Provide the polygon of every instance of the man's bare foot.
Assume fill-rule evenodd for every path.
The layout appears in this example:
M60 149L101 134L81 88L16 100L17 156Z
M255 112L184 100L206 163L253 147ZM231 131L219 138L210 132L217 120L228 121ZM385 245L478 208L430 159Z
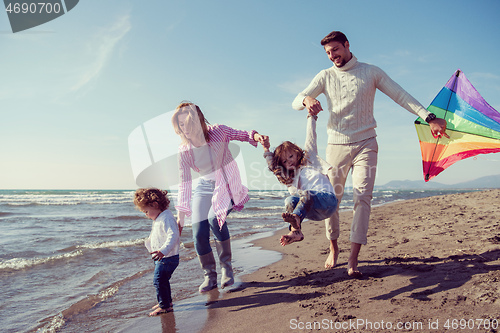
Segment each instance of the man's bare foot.
M282 213L282 217L284 221L290 223L293 229L299 229L301 228L300 223L300 217L297 215L292 213L288 213L284 212L286 213Z
M357 260L350 260L352 259L348 260L348 267L347 272L349 277L356 278L362 278L363 276L363 275L357 268L357 264L358 264Z
M325 268L327 269L331 269L335 267L337 263L339 254L337 250L337 252L333 252L331 250L325 262Z
M290 231L290 233L286 235L283 235L280 240L280 244L283 246L288 245L294 242L298 242L303 240L304 238L303 234L302 233L299 228L299 230Z
M352 268L348 268L347 273L348 271L348 276L352 278L358 278L358 279L363 277L363 275L360 271L356 269L356 270Z
M173 308L171 307L164 309L163 309L158 306L156 307L155 305L156 309L153 312L149 313L149 316L157 316L161 314L166 313L173 312Z
M337 240L336 239L334 240L330 240L330 252L325 262L325 268L327 269L331 269L335 267L337 263L339 255L339 249L337 244Z
M350 256L348 260L348 265L347 272L350 277L355 278L362 278L362 274L358 269L358 258L359 254L362 244L358 243L351 242L351 251Z

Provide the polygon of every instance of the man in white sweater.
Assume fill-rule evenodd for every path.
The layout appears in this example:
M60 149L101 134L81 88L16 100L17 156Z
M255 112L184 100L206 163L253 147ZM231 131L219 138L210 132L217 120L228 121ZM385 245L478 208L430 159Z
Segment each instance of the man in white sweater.
M408 111L423 118L429 123L432 134L436 137L446 136L446 121L429 112L425 108L378 67L357 61L356 57L350 52L350 46L345 34L334 30L321 41L329 59L333 62L333 66L320 72L312 81L307 88L297 95L292 106L298 110L307 109L310 114L317 115L323 108L316 98L322 93L326 96L329 114L327 127L328 137L328 145L326 153L327 162L333 166L329 176L340 204L343 195L345 182L348 174L352 168L354 206L350 237L351 251L348 261L348 274L352 277L362 277L358 269L358 257L361 246L367 244L367 234L376 169L378 149L375 130L376 124L373 111L375 93L377 88ZM339 252L337 241L339 234L339 215L338 211L329 219L325 220L327 238L330 240L330 253L325 263L325 268L332 268L336 265Z

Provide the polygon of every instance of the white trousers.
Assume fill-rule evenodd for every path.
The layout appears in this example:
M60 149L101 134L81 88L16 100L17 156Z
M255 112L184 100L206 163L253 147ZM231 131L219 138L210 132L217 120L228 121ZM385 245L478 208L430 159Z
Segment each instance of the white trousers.
M350 234L350 241L356 243L365 245L367 242L367 235L371 206L372 193L374 187L377 163L378 145L375 137L358 142L349 144L328 144L326 152L326 161L334 167L330 170L329 177L334 188L338 201L337 210L330 218L325 220L326 232L327 239L333 240L337 239L340 233L339 222L339 209L344 191L345 184L349 171L352 171L353 195L354 206L353 211L353 217Z

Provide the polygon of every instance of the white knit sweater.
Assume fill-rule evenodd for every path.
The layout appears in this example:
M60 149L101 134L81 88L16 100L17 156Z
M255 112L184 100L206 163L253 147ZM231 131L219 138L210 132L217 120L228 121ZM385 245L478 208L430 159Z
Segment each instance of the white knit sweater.
M299 93L293 102L292 107L298 110L304 109L303 101L306 96L315 98L322 93L326 95L330 117L327 125L328 143L335 144L342 144L358 142L376 136L376 123L373 113L374 99L377 88L408 111L425 119L430 113L414 98L395 82L379 67L357 61L357 58L353 55L351 60L339 69L335 65L318 73L306 89Z

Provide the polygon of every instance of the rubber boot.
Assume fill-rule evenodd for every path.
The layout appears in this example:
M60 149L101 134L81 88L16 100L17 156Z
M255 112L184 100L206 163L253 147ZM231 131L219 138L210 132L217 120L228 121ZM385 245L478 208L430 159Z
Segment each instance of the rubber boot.
M223 290L226 286L230 286L234 284L234 278L232 266L231 262L232 256L231 250L230 239L220 242L216 240L216 247L219 258L221 269L221 287Z
M217 281L216 264L213 253L212 251L204 255L198 256L201 266L204 272L204 281L199 287L199 292L202 293L207 292L217 287Z

